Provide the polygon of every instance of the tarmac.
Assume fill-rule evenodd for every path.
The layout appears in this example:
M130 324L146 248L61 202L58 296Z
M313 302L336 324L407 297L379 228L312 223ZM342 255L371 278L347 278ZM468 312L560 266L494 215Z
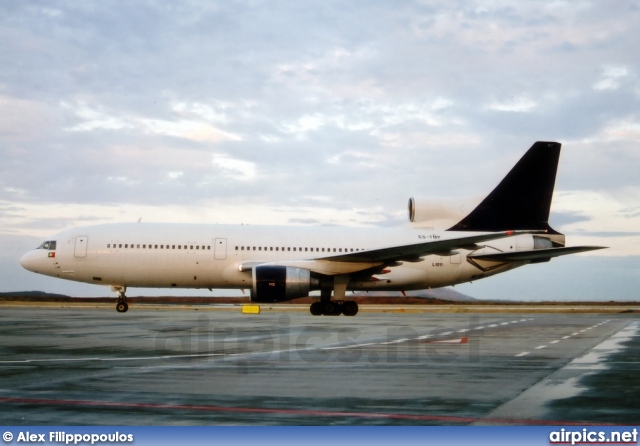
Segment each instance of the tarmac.
M166 306L132 305L128 313L118 314L111 305L28 305L0 304L0 425L499 425L639 424L640 418L640 327L635 308L597 309L579 313L568 304L563 311L527 310L512 312L494 306L466 312L454 307L418 311L412 307L366 307L355 317L310 316L307 306L268 306L259 314L242 314L240 306Z

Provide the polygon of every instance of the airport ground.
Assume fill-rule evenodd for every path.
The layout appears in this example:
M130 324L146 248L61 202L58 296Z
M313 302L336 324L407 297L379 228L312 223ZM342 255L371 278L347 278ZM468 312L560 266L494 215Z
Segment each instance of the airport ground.
M239 305L132 305L126 314L116 313L112 304L31 303L5 302L0 307L0 425L340 425L595 424L637 424L640 420L640 329L638 305L546 306L402 306L364 306L356 317L311 316L306 305L263 306L261 314L242 314Z

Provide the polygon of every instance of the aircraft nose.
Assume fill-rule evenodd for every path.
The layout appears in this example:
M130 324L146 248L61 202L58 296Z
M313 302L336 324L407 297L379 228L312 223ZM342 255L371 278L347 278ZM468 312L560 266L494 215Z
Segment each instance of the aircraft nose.
M35 272L36 267L35 262L36 264L34 253L35 252L31 251L23 255L20 260L20 265L25 269L29 271Z

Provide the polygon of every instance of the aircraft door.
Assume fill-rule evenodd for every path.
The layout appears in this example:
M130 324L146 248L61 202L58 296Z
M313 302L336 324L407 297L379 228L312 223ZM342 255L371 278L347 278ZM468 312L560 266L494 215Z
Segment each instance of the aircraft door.
M83 258L87 256L88 237L86 236L77 236L75 240L74 255L77 258Z
M219 260L225 260L226 258L227 244L227 239L221 238L216 238L214 241L214 259Z

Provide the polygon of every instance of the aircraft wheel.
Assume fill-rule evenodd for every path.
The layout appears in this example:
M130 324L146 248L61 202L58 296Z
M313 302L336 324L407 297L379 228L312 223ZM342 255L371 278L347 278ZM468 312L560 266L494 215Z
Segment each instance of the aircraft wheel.
M120 313L124 313L127 312L128 308L128 304L126 302L122 301L116 303L116 311Z
M342 305L336 302L330 301L325 303L324 302L323 314L326 316L337 316L341 314L342 312Z
M323 314L323 306L321 302L314 302L310 307L310 313L315 316L318 316Z
M342 306L342 313L346 316L355 316L358 312L358 304L354 301L346 301Z

